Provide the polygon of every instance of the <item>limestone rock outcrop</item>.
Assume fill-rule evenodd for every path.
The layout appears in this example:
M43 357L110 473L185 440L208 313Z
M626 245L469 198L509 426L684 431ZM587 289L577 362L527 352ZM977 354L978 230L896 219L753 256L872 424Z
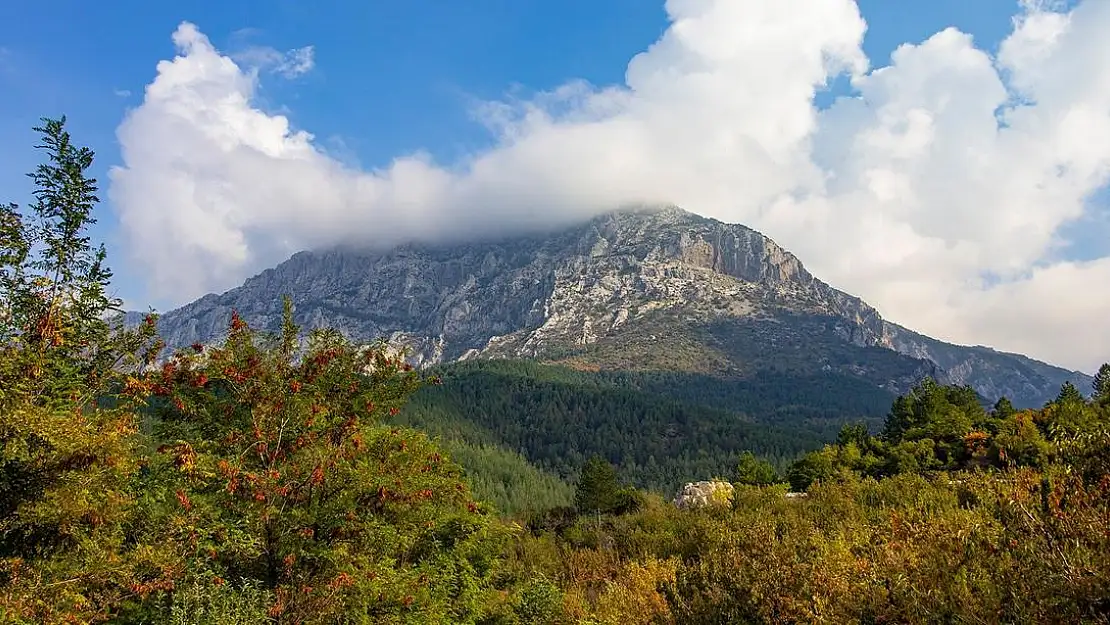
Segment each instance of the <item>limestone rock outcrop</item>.
M696 508L711 506L727 506L731 504L734 488L731 483L720 481L700 481L685 484L678 492L674 499L674 503L679 509Z

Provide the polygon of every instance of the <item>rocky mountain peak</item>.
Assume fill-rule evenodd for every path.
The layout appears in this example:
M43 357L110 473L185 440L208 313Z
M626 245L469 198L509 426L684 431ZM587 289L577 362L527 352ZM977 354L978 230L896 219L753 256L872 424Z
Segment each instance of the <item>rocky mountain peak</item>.
M622 253L647 261L677 260L689 265L703 268L749 282L786 281L809 284L813 279L796 257L759 232L741 225L729 224L699 216L672 205L637 207L610 212L594 219L591 223L596 230L598 239L592 251L594 255Z
M414 362L423 365L477 357L536 358L580 366L691 369L713 375L744 376L763 367L842 372L865 377L897 393L926 375L973 386L988 399L1005 394L1019 403L1035 404L1054 394L1065 379L1083 385L1085 377L1021 357L988 350L947 345L885 321L871 306L812 277L796 257L756 230L695 215L674 206L637 206L610 212L558 232L452 245L408 244L383 253L346 248L300 253L223 294L212 294L164 315L160 326L171 346L212 341L221 335L234 308L255 326L277 329L283 294L293 297L298 322L307 327L336 326L357 341L384 337L410 348Z

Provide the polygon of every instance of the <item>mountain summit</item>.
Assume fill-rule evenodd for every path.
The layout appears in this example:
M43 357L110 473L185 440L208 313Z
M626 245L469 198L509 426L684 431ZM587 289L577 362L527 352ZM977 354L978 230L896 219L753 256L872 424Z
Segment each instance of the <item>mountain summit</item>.
M811 374L823 371L859 376L893 393L903 392L927 374L945 383L968 384L990 401L1006 395L1018 406L1040 405L1054 397L1065 380L1088 389L1091 378L1019 355L946 344L884 320L873 307L813 277L797 258L755 230L698 216L673 206L621 209L555 233L449 246L406 245L383 252L338 248L321 252L303 252L220 295L211 294L162 316L160 326L171 347L211 341L222 335L233 308L255 326L277 329L284 294L294 298L297 321L308 328L330 325L359 341L384 337L410 348L413 362L422 365L477 358L528 358L590 369L679 370L737 379L765 370Z

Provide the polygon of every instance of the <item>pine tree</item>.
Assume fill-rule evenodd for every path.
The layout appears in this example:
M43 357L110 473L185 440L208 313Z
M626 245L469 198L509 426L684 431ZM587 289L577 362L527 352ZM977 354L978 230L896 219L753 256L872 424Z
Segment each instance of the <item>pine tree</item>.
M1080 392L1070 381L1066 381L1061 387L1061 389L1057 397L1053 402L1057 404L1076 403L1083 403L1085 400Z
M1016 410L1010 400L1006 397L1001 397L995 403L992 410L992 415L995 419L1002 420L1007 419L1016 413Z
M587 460L581 472L575 494L575 507L582 513L602 513L609 512L618 504L620 488L615 469L611 464L599 456L595 455Z
M1110 404L1110 363L1105 363L1099 369L1093 381L1093 399L1100 404Z

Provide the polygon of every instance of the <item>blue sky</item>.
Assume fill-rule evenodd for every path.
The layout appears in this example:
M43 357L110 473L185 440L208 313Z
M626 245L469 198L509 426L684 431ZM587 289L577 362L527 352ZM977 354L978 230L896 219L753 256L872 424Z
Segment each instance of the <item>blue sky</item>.
M579 79L597 86L623 86L630 60L661 38L671 23L662 1L634 0L535 2L480 0L465 3L326 0L309 4L294 0L170 3L127 0L99 3L70 0L40 3L19 0L0 4L0 200L26 203L29 187L23 175L37 163L32 128L39 116L66 113L76 139L96 149L105 205L95 234L108 242L120 294L134 307L149 303L163 309L180 302L151 287L151 279L134 269L149 266L133 255L109 194L108 167L120 165L137 172L142 167L125 161L116 132L130 112L142 107L144 90L158 75L157 64L178 54L170 35L185 21L195 24L218 53L236 59L249 50L313 47L314 68L292 79L261 71L249 105L262 116L285 116L294 128L312 132L314 150L354 171L388 171L398 158L423 150L448 172L473 166L477 157L507 141L475 121L475 104L517 97L519 102ZM1031 342L1002 335L980 339L1003 292L972 284L979 275L1003 275L1013 293L1033 293L1026 283L1039 271L1070 260L1097 261L1106 256L1105 191L1094 193L1083 216L1058 217L1049 225L1055 239L1037 242L1037 254L993 263L971 260L956 273L915 276L893 250L875 263L887 272L860 270L868 260L837 255L822 237L805 239L803 229L768 208L772 192L749 199L753 207L733 213L715 207L715 196L674 192L696 211L748 223L772 235L828 280L877 304L885 315L957 341L982 342L1030 351ZM861 48L873 68L891 64L891 54L901 43L920 44L950 26L974 37L974 48L994 58L1020 10L1016 0L937 0L930 2L858 1L859 11L868 26ZM234 266L227 280L213 278L176 292L191 294L227 288L285 255L286 247L268 244L249 247L251 259ZM945 230L948 217L926 224L931 207L905 222L919 237L932 237L951 254L979 245L997 259L996 242L952 235ZM909 292L930 293L952 309L930 318L913 318L922 307ZM841 76L830 93L817 94L817 107L827 109L838 95L858 95ZM961 293L937 290L945 282L957 282L980 298L973 311L961 302ZM931 55L953 50L963 44L937 40ZM870 80L876 99L889 94L879 78ZM679 0L683 12L715 0ZM932 249L933 243L905 240L905 249ZM1035 215L1013 226L1018 233L1039 222ZM816 135L835 137L838 130L830 121ZM1077 323L1075 319L1060 320L1045 313L1046 324ZM1063 353L1045 349L1040 353L1060 360ZM946 66L952 76L962 71L958 63ZM1011 199L1000 196L989 200L1003 206ZM837 176L860 174L852 166ZM923 107L906 105L907 116ZM762 0L736 0L754 7ZM949 197L934 189L929 197Z

